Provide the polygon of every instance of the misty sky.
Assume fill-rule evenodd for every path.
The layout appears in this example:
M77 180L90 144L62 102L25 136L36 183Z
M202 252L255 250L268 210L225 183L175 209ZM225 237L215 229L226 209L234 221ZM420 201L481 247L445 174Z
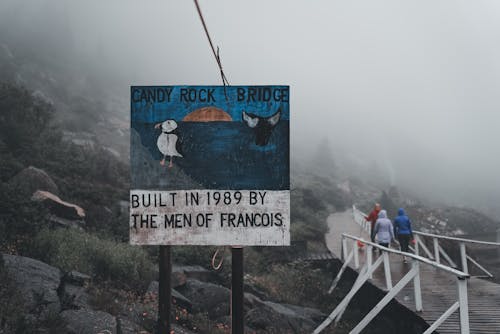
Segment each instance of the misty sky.
M368 163L375 160L385 167L396 184L477 203L487 198L491 205L500 202L500 43L500 2L496 0L342 1L268 1L199 0L215 44L221 46L221 55L226 74L231 84L287 84L291 86L291 120L293 149L295 153L312 149L322 137L327 136L337 152L353 152ZM14 18L25 34L34 34L39 40L50 39L53 32L53 16L66 18L70 26L68 48L73 48L80 61L116 74L126 96L129 85L220 84L220 77L192 0L93 1L30 0L20 7L15 0L0 0L0 13Z

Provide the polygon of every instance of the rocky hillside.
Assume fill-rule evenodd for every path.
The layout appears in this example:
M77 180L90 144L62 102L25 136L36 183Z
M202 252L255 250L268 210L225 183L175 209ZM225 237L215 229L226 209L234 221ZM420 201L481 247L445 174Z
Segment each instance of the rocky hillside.
M151 281L143 294L132 293L96 283L91 276L74 271L66 272L42 262L26 257L3 254L0 258L0 274L4 283L0 289L1 333L21 332L40 333L57 333L92 334L105 332L110 333L153 333L157 317L158 281ZM229 312L230 290L222 285L214 283L218 279L216 274L199 266L174 266L172 300L176 307L171 317L177 321L173 328L176 333L225 333L229 327L230 321ZM281 304L269 301L264 293L252 285L247 285L245 295L246 325L249 333L294 333L311 331L325 315L317 309L288 304Z
M353 198L353 202L357 204L359 208L368 213L373 207L374 203L378 202L382 204L383 208L387 210L389 217L396 217L398 208L403 207L412 220L414 229L430 233L455 236L466 235L474 235L495 233L500 227L500 221L491 218L472 208L450 206L445 204L433 203L421 200L409 192L402 193L394 186L385 189L373 186L368 183L357 180L349 180L344 183L346 192Z

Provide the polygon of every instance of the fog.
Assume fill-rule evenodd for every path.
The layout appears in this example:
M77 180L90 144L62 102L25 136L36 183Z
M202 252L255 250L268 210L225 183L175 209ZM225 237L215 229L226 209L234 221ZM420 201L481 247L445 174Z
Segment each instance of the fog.
M383 170L391 183L421 196L478 208L491 214L500 214L500 149L500 2L476 0L408 1L264 1L202 0L200 4L215 44L219 46L225 72L231 84L287 84L291 86L292 157L296 161L306 161L321 139L327 137L332 145L336 161L347 169L354 160L369 166L375 161ZM130 85L221 84L220 76L192 1L180 0L123 1L0 0L0 36L14 49L32 49L33 54L64 63L65 67L101 82L100 88L116 92L126 102Z

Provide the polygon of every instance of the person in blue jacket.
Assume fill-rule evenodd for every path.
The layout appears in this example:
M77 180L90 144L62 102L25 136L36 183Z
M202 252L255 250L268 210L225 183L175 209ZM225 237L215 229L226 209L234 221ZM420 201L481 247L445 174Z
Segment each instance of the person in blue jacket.
M394 232L399 242L401 249L401 251L405 252L409 252L409 246L410 240L413 240L413 234L412 230L411 221L405 213L404 209L400 208L398 211L398 216L394 220ZM407 262L406 257L402 256L405 263Z

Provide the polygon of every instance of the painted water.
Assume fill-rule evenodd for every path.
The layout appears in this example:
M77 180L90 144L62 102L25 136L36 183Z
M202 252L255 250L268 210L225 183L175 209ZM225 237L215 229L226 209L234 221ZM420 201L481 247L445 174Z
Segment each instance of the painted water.
M254 190L258 189L275 190L284 190L290 188L289 171L289 121L281 120L273 130L267 145L263 146L256 145L254 131L243 122L179 122L178 127L174 132L179 138L179 151L184 157L174 157L174 166L206 189L217 189ZM162 155L158 149L156 143L161 131L154 128L154 123L145 123L133 122L132 127L139 134L142 145L159 165ZM147 182L142 185L136 182L133 187L147 189L150 184L165 184L164 189L171 190L170 186L161 180L165 175L164 171L156 172L149 170L150 175L146 175ZM133 170L132 175L142 172L139 170ZM132 164L132 168L137 168L140 164Z

